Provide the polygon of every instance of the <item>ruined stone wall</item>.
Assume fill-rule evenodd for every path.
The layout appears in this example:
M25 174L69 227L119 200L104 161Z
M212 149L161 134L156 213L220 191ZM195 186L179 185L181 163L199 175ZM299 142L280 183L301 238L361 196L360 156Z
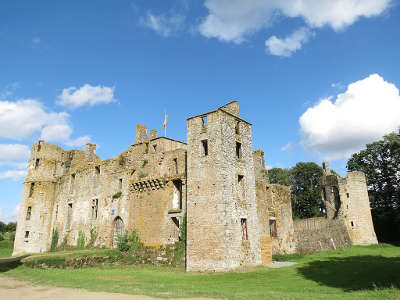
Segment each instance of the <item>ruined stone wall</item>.
M115 245L115 222L120 219L122 224L121 232L137 230L144 243L151 245L162 245L179 241L179 232L185 210L186 182L186 144L166 138L155 138L155 132L152 132L153 139L144 137L143 126L138 126L139 138L145 141L131 146L127 150L113 158L101 161L95 153L96 145L87 144L86 152L78 150L66 151L58 147L41 141L33 146L26 180L24 185L15 244L14 254L29 252L34 253L50 250L52 232L56 229L59 234L58 245L64 244L76 247L79 233L83 231L87 244L92 234L95 239L95 246L111 247ZM29 206L31 210L29 220L25 220ZM181 184L178 192L176 183L178 179ZM34 186L32 196L30 192L32 182ZM29 237L24 237L29 230Z
M275 226L276 235L272 237L272 254L285 254L294 253L296 248L294 237L294 231L292 214L291 199L290 189L289 187L277 184L268 184L266 187L266 201L268 205L270 226Z
M345 225L343 219L330 219L323 217L315 217L317 218L302 219L294 220L294 232L296 247L296 252L301 253L309 253L319 251L339 248L351 245L351 241Z
M368 195L365 175L361 172L349 172L346 178L342 178L337 175L332 173L329 168L329 165L326 161L323 165L324 173L322 179L322 196L326 204L328 219L342 219L347 229L349 235L353 244L359 245L378 244L373 225Z
M188 157L187 216L187 271L202 271L206 270L221 271L232 269L244 265L256 265L261 264L261 257L259 227L256 201L251 129L251 125L222 110L218 110L203 116L189 118L187 124ZM240 158L236 158L236 142L241 144L240 153ZM243 239L242 230L242 223L247 225L247 236ZM205 141L207 141L207 156L204 148ZM238 134L235 132L239 121ZM203 118L207 116L207 122Z
M52 214L54 205L54 199L56 184L54 176L56 169L56 161L62 160L63 153L62 149L53 145L46 144L42 141L33 145L30 159L28 163L28 172L23 187L17 224L16 236L15 238L13 255L17 255L26 252L41 252L47 250L50 242Z

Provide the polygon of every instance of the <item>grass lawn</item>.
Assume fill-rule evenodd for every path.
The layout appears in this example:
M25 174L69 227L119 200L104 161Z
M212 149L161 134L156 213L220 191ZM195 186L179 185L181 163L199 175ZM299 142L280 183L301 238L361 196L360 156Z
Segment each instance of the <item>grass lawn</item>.
M178 297L193 297L198 296L229 299L338 299L400 299L400 248L388 245L362 247L355 246L339 250L322 252L304 256L289 256L277 258L298 262L295 266L278 269L258 268L245 272L190 274L185 273L183 269L175 269L148 267L113 266L84 268L80 269L37 269L19 265L0 268L0 272L5 275L42 284L82 288L95 291L105 291L147 295L165 298Z
M0 258L9 257L10 257L13 251L13 243L7 240L2 240L4 241L0 241Z

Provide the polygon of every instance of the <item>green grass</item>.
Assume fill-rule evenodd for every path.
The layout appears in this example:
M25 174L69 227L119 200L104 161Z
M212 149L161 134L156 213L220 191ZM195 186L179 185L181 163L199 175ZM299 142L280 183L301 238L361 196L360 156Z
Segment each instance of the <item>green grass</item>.
M0 241L0 258L10 257L12 255L13 249L13 243L7 240L2 240L4 241Z
M339 250L322 252L304 256L299 255L280 257L298 263L294 266L280 269L258 268L245 272L190 274L186 273L181 269L168 269L164 267L147 267L111 266L75 269L37 269L15 264L0 270L5 275L42 284L80 288L97 291L103 291L147 295L166 298L179 297L193 297L197 296L230 299L341 299L400 299L400 248L388 245L363 247L355 246ZM61 254L55 252L54 257Z

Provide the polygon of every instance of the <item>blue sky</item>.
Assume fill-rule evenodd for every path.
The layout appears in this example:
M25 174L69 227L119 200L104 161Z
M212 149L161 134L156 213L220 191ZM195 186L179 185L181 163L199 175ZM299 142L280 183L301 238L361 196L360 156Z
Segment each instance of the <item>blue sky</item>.
M188 116L211 110L233 99L239 100L242 117L253 123L253 147L264 149L267 166L290 167L301 161L314 161L320 164L323 159L331 159L333 168L345 175L346 158L363 146L400 126L400 74L400 9L397 1L381 0L312 1L240 0L170 1L27 1L12 0L0 2L0 219L7 221L15 218L30 149L33 142L41 138L68 148L82 147L88 140L98 144L98 153L102 159L115 156L134 141L136 124L141 122L161 133L164 110L168 113L168 136L186 141L186 120Z

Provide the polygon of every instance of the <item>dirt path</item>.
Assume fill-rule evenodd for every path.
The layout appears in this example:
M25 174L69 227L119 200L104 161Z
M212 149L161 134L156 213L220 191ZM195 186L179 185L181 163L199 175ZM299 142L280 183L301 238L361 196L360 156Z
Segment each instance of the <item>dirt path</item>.
M4 276L0 276L0 300L12 300L28 298L31 300L81 300L137 300L141 299L146 300L153 300L157 298L139 295L130 295L114 293L98 292L92 292L80 289L67 288L33 285L32 283L21 281ZM205 300L205 298L191 298L191 300Z

